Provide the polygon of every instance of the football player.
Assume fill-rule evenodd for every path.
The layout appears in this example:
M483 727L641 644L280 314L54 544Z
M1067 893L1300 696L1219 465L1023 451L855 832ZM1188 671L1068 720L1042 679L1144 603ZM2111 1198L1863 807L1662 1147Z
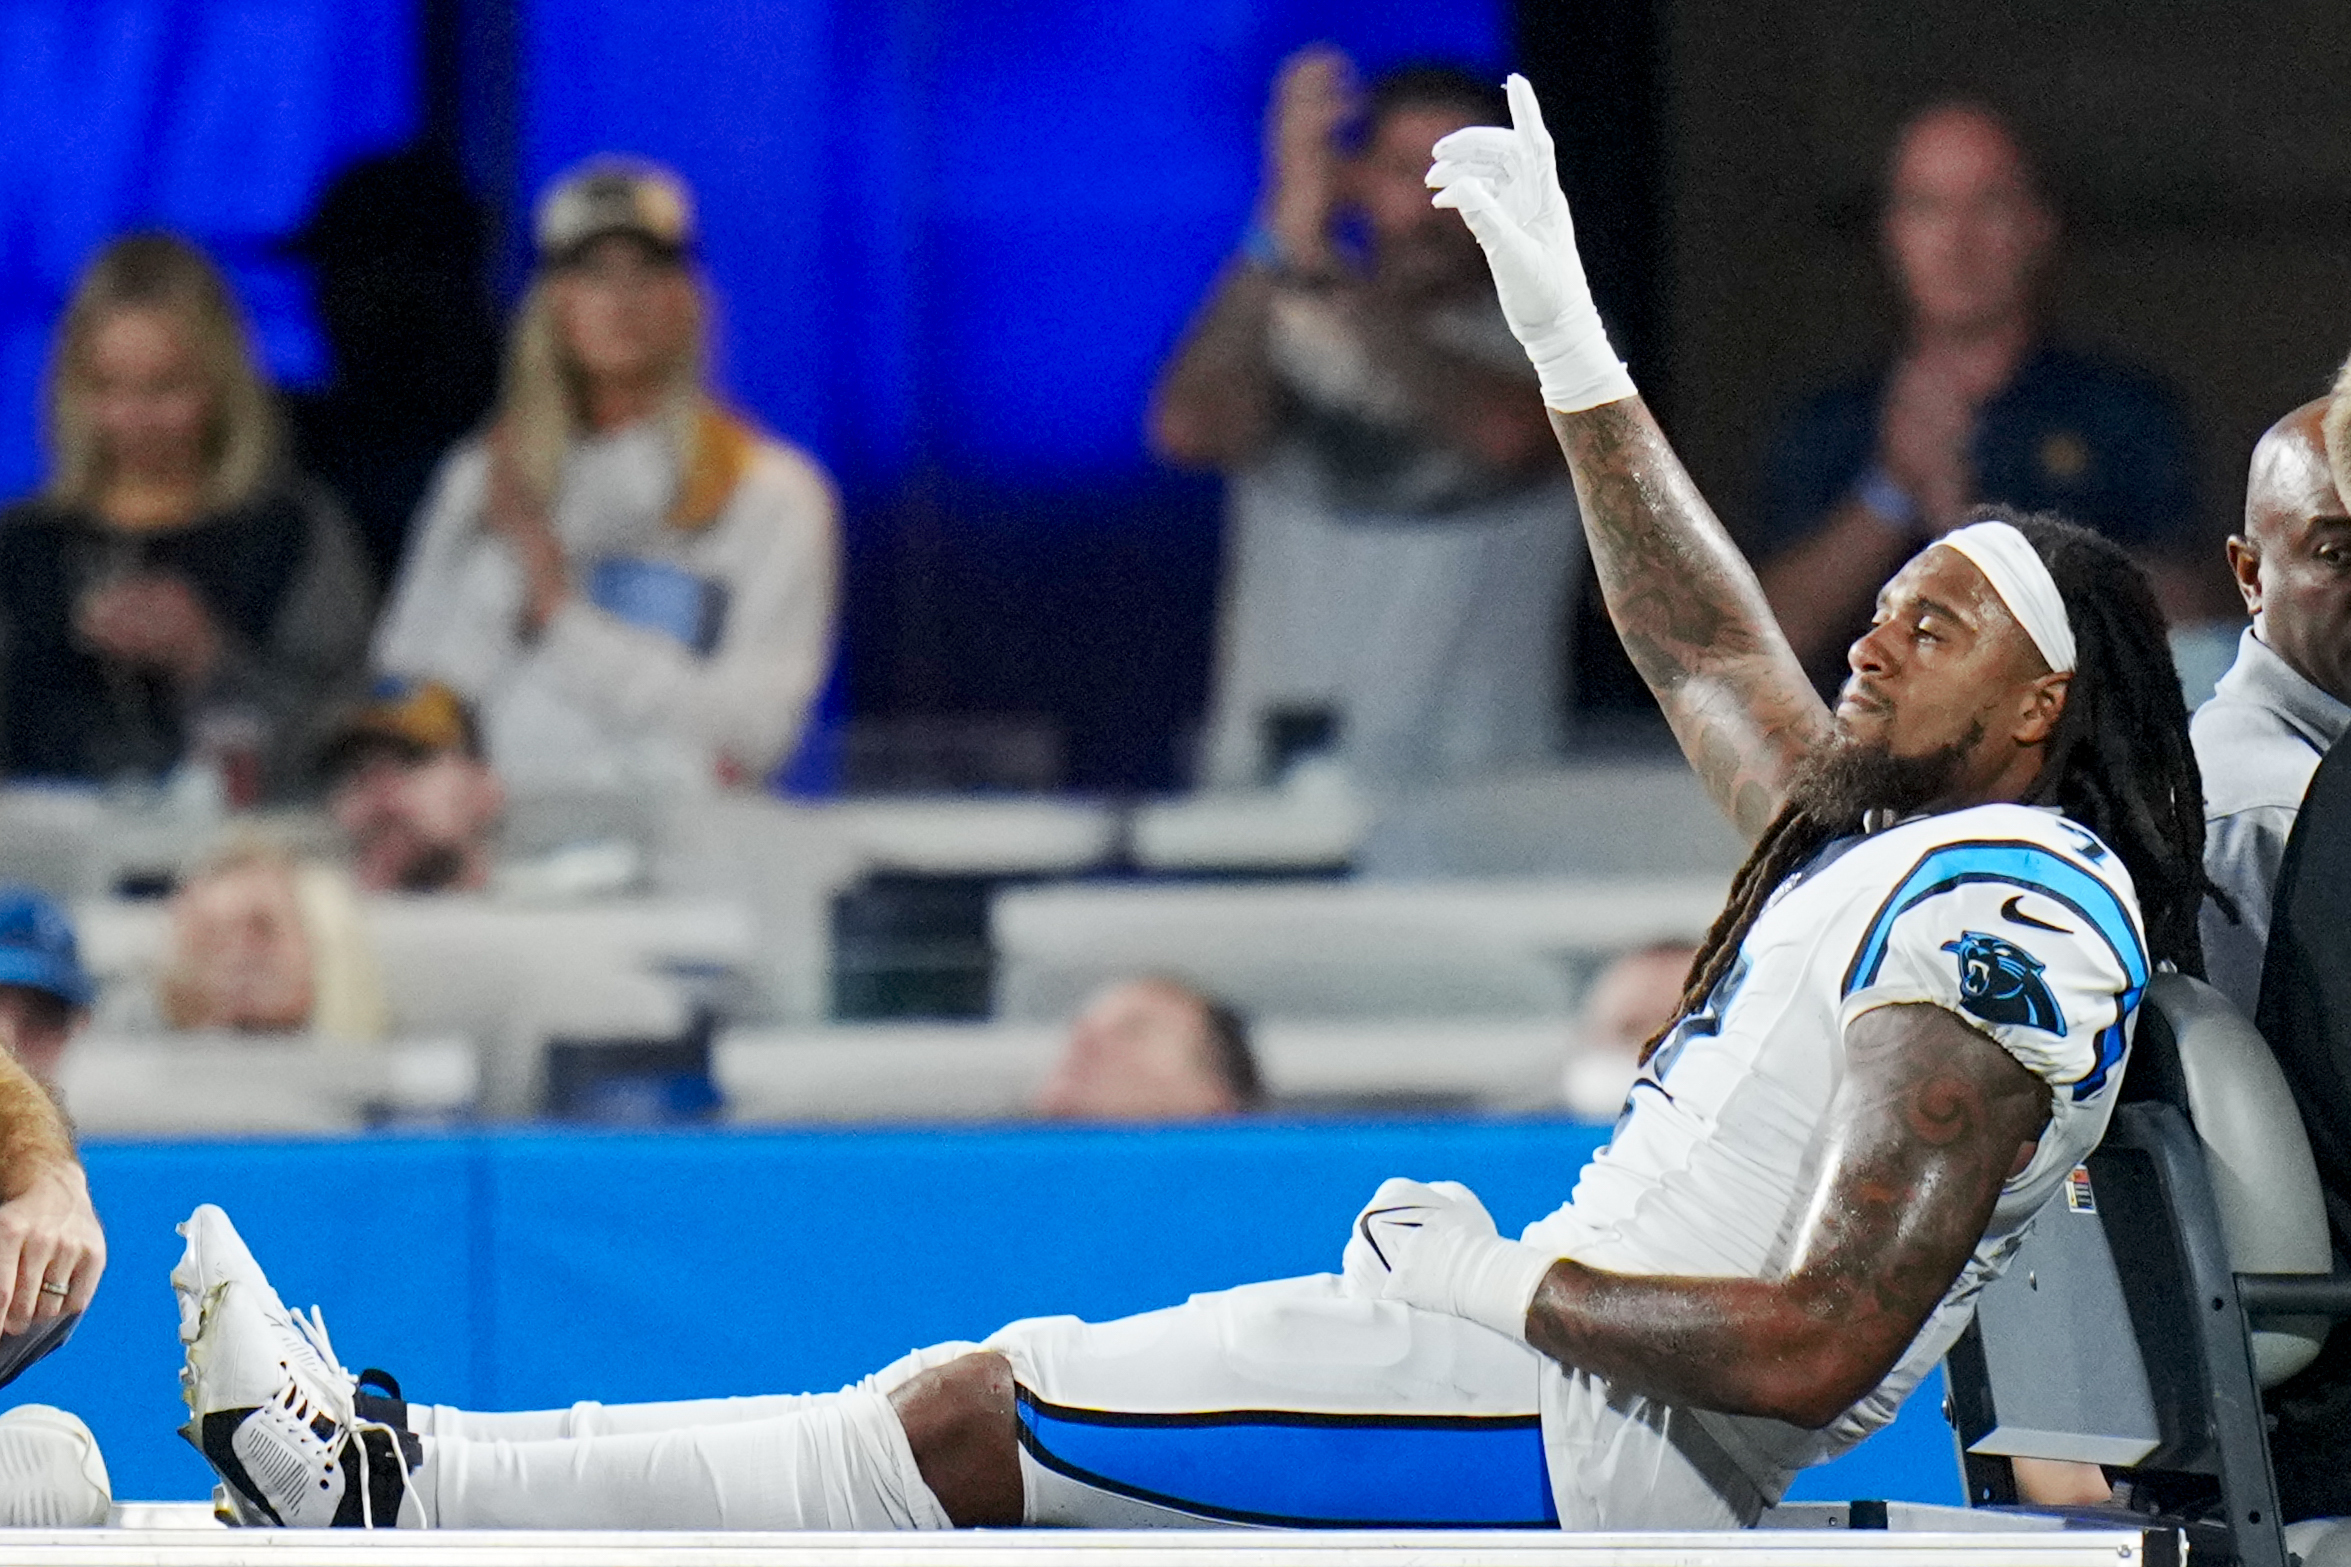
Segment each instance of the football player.
M1678 463L1608 343L1587 289L1532 88L1511 78L1512 128L1468 128L1440 141L1430 181L1480 240L1570 466L1611 616L1696 768L1755 847L1691 972L1680 1018L1652 1043L1617 1128L1558 1212L1505 1239L1466 1187L1390 1180L1355 1221L1339 1273L1247 1286L1116 1323L1031 1319L975 1344L936 1345L836 1394L483 1415L356 1391L316 1326L297 1326L217 1208L191 1219L179 1285L195 1437L247 1522L624 1528L764 1528L1203 1524L1721 1529L1751 1523L1796 1474L1881 1428L1968 1322L1975 1295L2101 1134L2116 1098L2142 990L2159 962L2199 972L2202 805L2181 696L2147 580L2112 544L2051 518L1981 516L1921 552L1885 586L1833 713L1813 692L1742 559Z

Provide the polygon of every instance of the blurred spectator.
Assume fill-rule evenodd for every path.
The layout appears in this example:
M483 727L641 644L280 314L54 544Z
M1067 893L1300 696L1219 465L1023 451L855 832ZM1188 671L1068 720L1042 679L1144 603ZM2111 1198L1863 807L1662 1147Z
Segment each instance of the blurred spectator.
M13 775L102 781L159 777L195 752L222 765L233 804L300 788L331 700L361 669L372 602L352 528L326 496L285 465L279 423L227 286L202 254L178 239L149 233L110 244L84 274L62 326L49 389L49 476L43 494L0 513L0 617L7 638L0 712L0 766Z
M217 1029L244 1032L308 1032L347 1041L377 1041L389 1030L389 1012L376 962L350 884L330 866L304 861L259 837L239 836L185 883L172 899L169 947L154 996L162 1024L178 1030Z
M1825 689L1843 680L1845 648L1866 628L1878 586L1904 560L1982 501L2056 512L2124 543L2152 572L2173 624L2211 618L2216 606L2196 540L2190 440L2172 394L2147 375L2052 343L2041 318L2042 282L2059 227L2042 182L2009 125L1984 106L1956 101L1927 109L1902 128L1893 151L1881 220L1883 245L1904 312L1901 343L1890 363L1812 399L1778 437L1754 544L1766 592L1798 655Z
M604 158L559 179L537 211L538 269L513 330L500 400L489 435L461 445L441 470L376 648L380 665L392 673L445 683L476 706L490 763L514 789L688 787L762 782L791 749L829 666L838 565L836 505L828 480L810 459L723 410L703 383L708 294L690 256L695 232L686 189L654 165Z
M0 888L0 1024L17 1061L35 1080L46 1086L55 1084L58 1064L68 1044L86 1019L93 992L91 980L81 965L73 926L62 908L41 892L18 886Z
M1563 614L1583 541L1532 373L1505 325L1475 243L1451 214L1432 209L1423 180L1436 139L1469 123L1505 123L1499 92L1470 75L1434 66L1396 72L1360 98L1344 55L1315 47L1284 64L1269 109L1266 182L1257 222L1162 375L1149 417L1153 445L1166 459L1230 476L1220 649L1200 775L1219 788L1270 782L1299 754L1332 747L1359 776L1380 779L1470 774L1547 760L1556 748L1564 666ZM1351 154L1340 138L1361 109L1362 138Z
M356 711L329 747L324 764L330 812L349 844L352 874L366 892L478 890L488 885L493 862L495 830L504 805L504 788L482 758L476 725L465 703L445 686L386 678L370 702Z
M2205 795L2207 873L2237 906L2232 920L2207 900L2200 921L2208 978L2250 1018L2257 1010L2274 898L2288 840L2319 762L2351 726L2351 508L2351 365L2346 366L2332 397L2305 404L2272 427L2255 447L2248 485L2243 533L2228 540L2228 561L2253 623L2242 634L2236 660L2191 724Z
M311 268L316 306L330 354L330 377L323 389L289 397L288 411L302 467L338 495L358 526L379 589L394 580L408 533L435 467L451 445L477 425L489 408L497 381L497 328L486 281L484 218L450 158L429 150L415 149L357 161L334 178L289 248Z
M1616 957L1595 976L1586 992L1576 1030L1576 1047L1564 1067L1561 1080L1562 1097L1568 1109L1582 1120L1611 1121L1620 1113L1639 1068L1641 1053L1648 1041L1676 1020L1696 948L1686 943L1661 943Z
M1260 1107L1264 1094L1245 1019L1228 1006L1173 979L1147 978L1109 985L1095 995L1072 1024L1064 1054L1034 1098L1036 1113L1050 1118L1113 1121L1187 1120L1232 1116Z

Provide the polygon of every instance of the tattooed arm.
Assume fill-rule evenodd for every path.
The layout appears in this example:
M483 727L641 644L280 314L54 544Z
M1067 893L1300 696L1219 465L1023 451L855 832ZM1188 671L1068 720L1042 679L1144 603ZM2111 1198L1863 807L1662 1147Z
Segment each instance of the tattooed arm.
M1652 420L1611 344L1591 295L1557 173L1556 151L1531 84L1515 74L1506 81L1511 127L1470 126L1440 139L1428 177L1435 206L1458 212L1486 254L1503 314L1528 355L1575 482L1591 553L1613 622L1713 797L1750 840L1759 837L1784 800L1793 767L1828 730L1829 718L1772 615L1752 571L1727 537Z
M1550 417L1574 479L1592 558L1612 621L1710 794L1750 841L1759 836L1782 805L1796 763L1826 735L1830 718L1774 619L1750 568L1693 484L1646 408L1636 396Z
M1980 1242L2003 1183L2025 1163L2049 1115L2046 1085L1994 1042L1940 1007L1904 1004L1865 1012L1846 1032L1847 1070L1825 1124L1828 1145L1791 1254L1780 1277L1761 1280L1623 1275L1560 1260L1547 1271L1527 1315L1527 1340L1555 1360L1667 1403L1769 1417L1817 1429L1843 1413L1891 1370Z

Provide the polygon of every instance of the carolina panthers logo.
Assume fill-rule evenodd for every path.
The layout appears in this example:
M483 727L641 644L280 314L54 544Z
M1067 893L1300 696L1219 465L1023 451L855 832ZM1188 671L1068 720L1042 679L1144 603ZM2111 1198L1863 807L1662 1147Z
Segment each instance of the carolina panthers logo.
M2021 947L1999 937L1976 931L1964 931L1959 940L1943 944L1940 950L1957 954L1963 1009L1989 1022L2016 1024L2048 1031L2061 1037L2066 1033L2065 1021L2048 986L2041 977L2045 965Z

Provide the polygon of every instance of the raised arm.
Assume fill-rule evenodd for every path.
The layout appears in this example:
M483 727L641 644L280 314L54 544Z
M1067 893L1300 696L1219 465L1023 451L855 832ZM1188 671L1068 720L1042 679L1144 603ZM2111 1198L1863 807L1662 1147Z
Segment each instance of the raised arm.
M1561 1363L1670 1404L1772 1418L1815 1429L1834 1420L1890 1373L1984 1236L2003 1183L2026 1163L2050 1113L2049 1089L1997 1043L1941 1007L1903 1004L1864 1012L1846 1031L1847 1069L1824 1124L1824 1152L1787 1259L1765 1279L1629 1275L1603 1271L1498 1237L1477 1200L1461 1189L1390 1181L1359 1220L1346 1265L1355 1284L1421 1307L1468 1317L1525 1340Z
M1772 616L1754 576L1678 461L1610 348L1583 274L1550 140L1530 85L1515 74L1507 84L1514 128L1476 127L1441 140L1429 179L1438 205L1459 210L1486 253L1506 315L1541 377L1544 400L1574 478L1591 551L1612 620L1714 799L1750 839L1760 834L1782 804L1794 765L1828 730L1829 716Z
M1631 660L1656 697L1684 752L1721 808L1750 841L1759 835L1781 808L1794 767L1827 733L1830 717L1769 610L1754 573L1705 502L1639 397L1628 397L1573 413L1553 409L1551 419L1572 472L1594 567L1611 617Z
M1328 231L1341 173L1336 133L1354 109L1356 93L1347 57L1326 46L1313 46L1284 61L1273 91L1266 127L1265 182L1252 250L1229 264L1154 387L1146 420L1150 443L1159 456L1183 466L1224 469L1240 465L1258 453L1277 430L1282 394L1267 353L1269 318L1285 285L1335 275L1339 269Z

